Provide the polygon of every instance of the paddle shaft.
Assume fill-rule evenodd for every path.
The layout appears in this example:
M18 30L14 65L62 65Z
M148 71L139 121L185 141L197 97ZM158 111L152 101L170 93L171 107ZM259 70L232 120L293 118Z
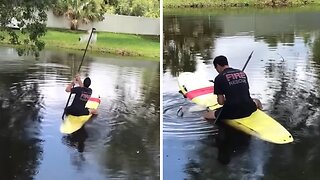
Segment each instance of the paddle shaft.
M243 71L244 71L247 65L251 58L254 51L252 51L247 60L242 70Z
M242 70L243 71L244 71L247 65L251 58L254 51L252 51L247 60ZM223 110L223 105L220 110L218 115L217 116L214 122L215 125L218 120Z
M78 69L78 73L79 73L85 57L87 51L92 35L95 30L95 28L92 28L87 44L83 55L82 58L82 60L80 64ZM71 93L70 93L66 104L62 115L62 120L64 119L65 111L69 103L71 97ZM73 84L73 86L72 89L74 86Z

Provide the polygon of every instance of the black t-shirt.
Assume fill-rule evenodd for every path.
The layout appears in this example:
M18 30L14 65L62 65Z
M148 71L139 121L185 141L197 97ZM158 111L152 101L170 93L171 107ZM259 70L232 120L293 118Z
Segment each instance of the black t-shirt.
M257 109L254 102L250 97L248 80L246 74L240 70L231 68L227 68L215 78L214 90L214 94L219 95L224 95L226 100L224 104L222 113L219 117L226 119L230 119L246 117L250 115Z
M71 105L71 107L75 109L80 111L84 109L87 102L90 98L92 93L92 89L91 88L83 87L75 87L71 89L71 93L75 93L75 96L73 101Z

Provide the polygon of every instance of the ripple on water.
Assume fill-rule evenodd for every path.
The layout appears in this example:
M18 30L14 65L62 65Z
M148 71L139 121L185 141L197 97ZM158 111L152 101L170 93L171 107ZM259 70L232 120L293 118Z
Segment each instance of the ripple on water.
M40 67L53 68L57 68L62 69L60 68L69 69L71 68L69 66L56 63L36 63L35 65Z
M164 102L165 106L163 112L163 134L164 138L194 138L207 137L208 135L217 134L218 129L208 122L203 119L202 116L203 111L190 112L190 110L194 104L182 98L178 98L182 95L176 94L175 95L169 94L165 94L164 97ZM177 112L180 107L183 107L184 111L183 117L178 117Z

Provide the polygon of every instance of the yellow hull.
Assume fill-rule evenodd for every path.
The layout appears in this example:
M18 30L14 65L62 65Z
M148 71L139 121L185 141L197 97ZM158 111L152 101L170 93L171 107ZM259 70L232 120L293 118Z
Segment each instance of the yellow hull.
M279 123L269 116L263 112L258 110L250 116L245 118L227 120L223 121L228 125L243 132L259 138L266 141L278 144L284 144L288 143L293 142L293 138L291 134ZM220 107L217 102L217 97L213 93L213 83L206 80L198 76L193 73L187 72L183 72L178 78L179 87L182 94L184 94L188 99L197 104L207 107L211 110L214 110Z
M265 141L266 141L277 144L284 144L288 143L293 142L293 138L291 134L279 123L266 114L260 110L257 110L248 117L244 118L228 120L224 120L224 124L225 123L234 128L251 135L259 138Z
M63 121L60 127L60 132L66 134L70 134L78 130L91 118L92 114L88 115L78 116L68 115L67 115ZM86 105L87 108L93 109L97 109L100 104L100 99L96 98L90 98Z

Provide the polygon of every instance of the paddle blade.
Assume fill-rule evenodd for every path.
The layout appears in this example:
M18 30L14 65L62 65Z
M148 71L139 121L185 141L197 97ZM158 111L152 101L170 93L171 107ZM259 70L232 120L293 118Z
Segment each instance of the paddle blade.
M198 112L207 110L207 107L199 105L195 104L197 105L192 106L189 108L189 112Z

